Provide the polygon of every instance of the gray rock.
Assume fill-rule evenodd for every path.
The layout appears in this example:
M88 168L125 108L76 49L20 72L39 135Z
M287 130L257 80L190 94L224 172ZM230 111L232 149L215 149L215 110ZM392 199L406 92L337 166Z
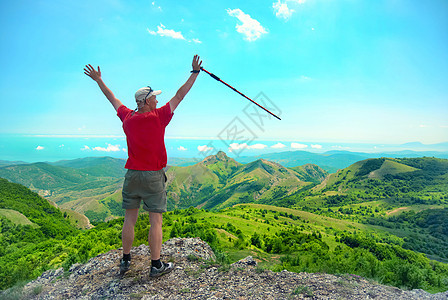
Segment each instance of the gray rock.
M254 260L252 256L249 256L236 262L231 265L237 267L248 266L257 266L257 262Z
M172 238L163 244L162 249L162 254L170 256L174 258L187 258L193 256L200 258L204 260L217 260L210 246L199 238Z
M76 263L74 264L69 268L69 272L72 273L83 265L80 265L82 264Z
M407 299L448 299L448 291L432 295L422 290L405 291L397 288L378 284L355 275L346 275L340 276L325 274L296 273L287 271L277 272L255 268L257 263L251 255L233 264L228 268L222 268L216 264L210 264L209 260L215 260L213 252L208 244L198 238L175 238L167 241L162 247L162 259L175 261L175 269L170 273L158 278L149 277L151 263L148 246L142 245L132 248L132 261L130 270L124 275L119 275L119 262L122 255L122 250L112 250L91 259L85 264L75 264L70 269L70 276L65 276L62 268L44 272L40 277L26 285L22 291L6 291L0 294L0 298L12 298L13 295L20 299L218 299L368 299Z

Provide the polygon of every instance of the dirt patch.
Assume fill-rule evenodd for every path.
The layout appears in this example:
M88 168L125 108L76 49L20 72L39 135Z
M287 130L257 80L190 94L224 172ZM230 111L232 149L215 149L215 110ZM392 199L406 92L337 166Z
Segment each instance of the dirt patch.
M202 207L206 205L208 201L205 201L205 202L201 204L196 207L198 209L202 209Z
M386 213L388 215L393 214L401 210L407 209L409 207L402 207L398 208Z
M233 239L237 239L237 237L230 233L225 230L217 228L215 230L219 233L223 233L227 236Z

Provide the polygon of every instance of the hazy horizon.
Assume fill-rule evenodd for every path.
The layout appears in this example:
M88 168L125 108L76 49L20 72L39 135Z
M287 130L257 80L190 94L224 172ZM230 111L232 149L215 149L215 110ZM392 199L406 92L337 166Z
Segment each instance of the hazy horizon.
M223 151L229 156L234 158L248 156L256 156L266 154L299 150L316 153L323 153L331 151L343 151L369 153L378 153L407 151L431 151L435 153L448 153L448 142L437 144L427 145L416 142L411 142L404 144L358 143L315 142L311 141L255 140L247 143L228 140L222 140L218 138L206 139L167 138L165 141L168 158L193 158L197 160L201 160L209 155L215 154L219 151ZM48 161L54 161L96 156L108 156L127 159L127 148L125 136L87 136L77 137L33 135L10 135L0 134L0 160L33 162Z

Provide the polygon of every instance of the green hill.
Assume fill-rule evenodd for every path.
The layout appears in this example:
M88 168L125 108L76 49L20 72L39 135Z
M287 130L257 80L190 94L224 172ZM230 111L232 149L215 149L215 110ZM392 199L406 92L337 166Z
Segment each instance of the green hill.
M70 224L75 227L79 229L88 229L93 228L93 225L91 224L89 219L83 214L82 214L70 209L66 209L60 208L61 211L66 219L69 220Z
M361 223L358 219L351 220L322 214L322 209L315 212L253 203L240 204L217 211L200 210L192 207L184 210L177 209L164 214L163 240L173 237L199 237L211 245L217 257L217 262L209 262L214 266L219 265L225 272L227 264L251 254L260 262L259 268L280 271L285 269L297 272L321 272L337 274L354 274L376 280L382 283L411 289L420 288L433 292L448 290L448 265L429 259L424 255L404 248L411 241L399 235L406 229L399 227L414 223L419 228L425 228L434 235L447 233L446 210L423 211L388 221L401 225L394 228L376 224ZM66 276L70 276L69 267L75 262L85 262L91 257L121 246L120 235L124 218L113 219L106 223L100 223L94 228L82 231L76 229L70 224L67 216L38 195L23 186L0 179L0 211L11 210L19 212L39 227L15 224L6 218L0 216L0 288L4 289L20 281L35 278L47 269L64 267ZM252 164L242 165L230 177L238 181L238 175L244 176L249 173L263 180L271 180L271 176L284 172L287 179L291 170L281 168L276 164L260 160ZM147 234L150 226L148 216L143 213L138 219L135 231L134 247L147 242ZM117 202L118 193L102 200L105 204L110 201ZM349 207L365 211L361 204L351 204ZM243 183L248 178L240 178ZM381 206L378 200L374 205Z
M38 225L37 225L32 222L25 216L21 213L17 211L10 209L0 209L0 217L4 217L10 221L14 224L19 225L29 225L33 227L38 227Z
M53 163L41 163L14 165L0 168L0 176L13 182L21 184L27 187L52 201L62 208L69 209L81 214L88 214L92 221L102 221L113 215L110 207L99 201L106 198L121 189L123 181L123 176L125 172L124 165L125 160L108 157L93 157ZM89 225L77 215L72 216L84 225Z
M70 265L75 262L84 262L89 258L102 252L117 248L120 242L119 233L114 231L113 235L107 227L103 228L100 235L94 230L83 232L70 223L71 216L54 207L46 200L22 185L10 182L0 177L0 290L11 286L16 283L35 278L48 269L64 266L67 270Z
M333 191L341 195L350 195L365 199L393 198L399 201L430 203L443 202L448 192L448 186L446 183L448 179L448 160L444 159L432 158L427 157L425 158L406 158L394 159L388 158L370 159L358 162L331 175L313 190L317 193Z
M368 176L369 178L384 179L386 175L396 175L402 173L412 172L417 170L419 170L415 168L392 160L385 160L379 169L376 170L371 172Z
M54 162L49 164L56 166L68 167L79 170L86 174L97 177L122 177L127 172L124 168L126 160L109 157L88 157L86 158Z
M386 158L370 159L357 162L348 167L328 176L322 183L309 190L301 190L292 195L283 197L276 202L281 205L311 212L324 216L366 224L374 225L379 229L387 231L406 240L403 247L424 253L429 257L442 261L448 262L448 238L445 228L431 225L431 219L444 223L448 223L448 217L445 212L448 207L448 160L428 157L422 158L406 158L396 159Z
M54 166L47 163L38 162L40 163L13 165L0 168L0 177L5 178L14 182L40 190L49 190L87 182L91 180L89 176L79 171L69 168Z
M23 215L31 222L39 226L39 230L46 236L51 237L65 236L67 234L73 233L75 230L64 217L60 210L52 206L49 202L20 184L12 183L0 177L0 209L4 209L13 210Z
M322 182L326 177L328 174L327 172L318 166L314 164L305 164L305 165L289 168L299 174L299 178L303 181L309 182L318 183Z
M272 203L277 197L288 195L325 177L327 173L316 165L310 165L289 169L284 167L279 164L262 159L246 164L241 164L230 158L224 152L220 152L216 155L212 155L206 158L201 162L192 166L184 167L172 167L168 169L167 174L168 179L167 186L169 209L184 208L191 206L200 207L206 209L219 209L231 206L235 204L252 202L261 203Z
M262 159L246 164L241 164L230 158L223 151L206 158L197 164L185 167L168 167L167 174L168 209L195 207L203 207L209 209L218 209L241 203L253 202L274 204L276 198L291 194L302 188L319 182L327 175L326 171L315 165L310 164L289 169L284 167L279 164ZM95 157L49 163L39 163L24 165L17 165L0 168L0 175L10 180L24 185L55 203L63 209L68 209L87 216L92 221L103 221L112 217L123 216L124 212L120 207L124 168L124 160L107 157Z

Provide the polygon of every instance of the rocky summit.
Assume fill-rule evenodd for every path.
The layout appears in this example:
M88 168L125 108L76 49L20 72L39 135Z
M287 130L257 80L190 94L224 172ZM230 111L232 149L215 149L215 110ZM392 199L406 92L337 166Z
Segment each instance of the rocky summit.
M0 294L0 298L39 299L395 299L448 299L448 292L433 295L421 290L406 291L393 287L381 285L355 275L343 275L339 276L326 274L295 273L287 271L275 272L257 267L257 261L250 256L228 266L216 263L215 255L207 243L198 238L173 238L164 243L162 249L162 260L175 262L175 269L170 273L158 278L149 278L150 268L149 246L141 245L132 249L132 264L130 270L124 275L119 275L119 262L122 254L120 249L107 252L91 259L86 264L75 264L67 271L60 269L47 271L38 278L21 288L12 288Z

